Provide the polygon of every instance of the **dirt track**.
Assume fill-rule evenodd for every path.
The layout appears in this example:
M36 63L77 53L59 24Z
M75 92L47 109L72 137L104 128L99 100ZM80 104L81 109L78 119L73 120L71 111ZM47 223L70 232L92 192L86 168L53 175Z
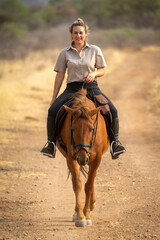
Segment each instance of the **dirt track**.
M67 182L67 169L65 160L60 153L53 159L41 156L39 152L46 140L46 121L47 111L51 97L54 75L52 68L58 50L33 53L23 62L19 61L3 63L3 71L1 68L1 103L0 110L1 114L0 123L0 165L1 199L0 204L1 214L1 228L0 240L15 239L37 240L88 239L123 240L152 239L156 240L160 239L159 226L159 205L160 185L159 164L160 150L159 146L160 134L159 115L152 111L152 101L149 96L149 91L153 79L160 75L160 50L149 48L139 51L129 51L103 50L108 61L108 72L105 77L99 79L99 86L112 100L119 110L120 124L120 139L126 147L127 152L114 162L111 158L109 152L104 155L97 174L95 186L97 200L96 207L92 215L93 227L76 228L71 220L74 208L74 196L70 178Z

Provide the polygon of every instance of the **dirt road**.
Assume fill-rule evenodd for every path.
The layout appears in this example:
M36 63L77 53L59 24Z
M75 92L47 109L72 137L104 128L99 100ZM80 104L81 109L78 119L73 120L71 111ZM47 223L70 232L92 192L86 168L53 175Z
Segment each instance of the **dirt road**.
M58 151L55 160L42 156L38 153L46 140L46 123L47 111L51 97L54 75L52 69L58 50L32 53L23 61L1 62L1 69L0 102L0 165L1 199L0 203L1 217L0 240L53 240L99 239L112 240L124 240L151 239L156 240L160 239L159 227L160 203L159 197L160 193L160 167L159 163L160 153L159 143L160 135L159 115L153 111L153 104L150 92L152 81L160 75L160 49L149 48L137 51L123 51L104 49L105 56L108 61L108 71L105 77L99 79L99 86L113 102L119 110L120 126L120 139L126 147L127 152L114 162L111 158L109 152L104 155L97 174L95 186L97 200L96 207L92 214L93 227L76 228L71 220L74 208L74 196L70 178L67 182L67 169L65 160ZM82 176L82 182L86 181Z

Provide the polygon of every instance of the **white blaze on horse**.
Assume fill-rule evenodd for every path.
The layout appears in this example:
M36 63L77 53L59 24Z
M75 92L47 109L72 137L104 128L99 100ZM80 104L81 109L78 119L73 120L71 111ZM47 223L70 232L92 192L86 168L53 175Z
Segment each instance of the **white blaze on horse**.
M72 177L73 188L75 195L76 203L74 216L75 226L82 227L86 225L92 225L90 213L94 208L96 200L94 189L94 182L96 175L97 168L98 168L102 158L102 156L106 151L109 145L109 141L108 139L105 120L104 119L100 112L101 107L96 107L93 101L92 101L86 97L86 90L82 89L74 94L72 108L63 105L68 113L65 119L61 129L61 136L65 145L67 149L67 154L60 146L57 141L57 145L62 154L66 157L68 167ZM80 170L82 166L86 165L87 163L89 167L88 173L87 180L85 184L85 203L84 208L81 202L81 193L82 185L80 177Z

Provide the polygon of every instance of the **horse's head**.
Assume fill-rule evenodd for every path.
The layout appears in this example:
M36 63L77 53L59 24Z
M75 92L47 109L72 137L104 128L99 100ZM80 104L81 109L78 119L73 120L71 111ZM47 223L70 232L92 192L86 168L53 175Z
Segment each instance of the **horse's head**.
M90 110L87 108L81 106L81 107L75 109L64 106L66 110L71 116L71 150L73 147L72 153L76 158L79 165L84 165L88 163L89 157L93 147L96 135L97 119L96 117L92 117L96 114L101 110L101 107L96 108L92 110Z

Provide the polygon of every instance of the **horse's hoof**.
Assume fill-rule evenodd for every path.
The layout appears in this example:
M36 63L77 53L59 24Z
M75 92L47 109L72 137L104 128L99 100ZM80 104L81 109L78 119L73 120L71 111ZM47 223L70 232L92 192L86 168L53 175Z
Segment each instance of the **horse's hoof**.
M73 214L72 222L76 222L76 220L77 214Z
M86 219L86 225L88 226L92 226L92 220L90 219Z
M78 227L82 227L86 226L86 219L82 219L80 220L76 220L75 222L75 226Z

